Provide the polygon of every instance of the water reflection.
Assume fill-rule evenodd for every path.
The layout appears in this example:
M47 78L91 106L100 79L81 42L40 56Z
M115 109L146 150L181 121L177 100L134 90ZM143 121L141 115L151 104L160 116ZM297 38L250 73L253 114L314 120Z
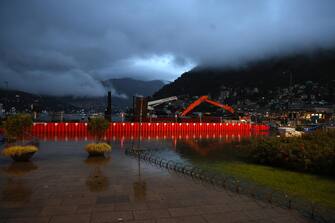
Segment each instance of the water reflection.
M110 162L111 158L112 157L96 156L90 156L84 161L88 166L95 167L101 167L106 165Z
M109 179L103 174L102 167L106 165L110 162L111 158L112 157L89 157L85 160L85 164L86 164L92 168L91 172L86 181L86 184L90 192L100 192L108 190L109 186Z
M136 180L133 184L134 196L135 200L140 201L141 201L145 200L146 194L146 183L143 178L142 180L141 169L141 161L139 157L138 158L138 169L137 182ZM138 147L138 152L140 153L143 151L139 148ZM140 145L139 146L140 148Z
M240 141L230 141L210 139L197 139L193 140L178 140L176 147L176 152L184 157L196 157L200 158L204 160L208 160L225 159L223 160L232 159L239 159L244 157L247 153L246 148L247 150L247 144L248 140Z
M31 172L38 169L38 166L36 165L32 162L13 162L8 166L4 168L3 169L3 170L7 175L12 176L17 176L17 177L26 175Z
M7 178L5 186L2 192L2 200L7 201L12 201L16 202L21 201L25 201L29 200L32 194L32 190L30 186L25 181L25 180L20 177L25 176L33 171L38 169L38 166L36 165L32 162L13 162L8 166L2 169L9 177L10 178Z
M134 196L135 200L140 201L141 201L145 200L147 188L146 187L146 182L140 179L138 181L133 183Z
M192 152L197 154L201 156L209 156L220 153L227 152L232 149L236 151L241 147L241 145L245 144L248 140L240 141L242 140L236 141L217 140L215 139L195 139L189 140L191 139L187 140L178 140L176 144L176 151L179 152L183 153Z
M140 132L136 131L124 132L117 132L108 134L102 139L110 141L116 141L120 143L121 147L123 147L124 143L128 141L145 140L167 140L171 139L175 144L177 140L184 139L213 139L229 141L237 141L241 140L255 136L262 135L266 135L270 132L262 131L238 131L181 131L173 132L171 131L153 132L144 131ZM46 132L43 131L39 132L33 132L33 135L37 137L43 141L90 141L94 139L92 136L85 132Z

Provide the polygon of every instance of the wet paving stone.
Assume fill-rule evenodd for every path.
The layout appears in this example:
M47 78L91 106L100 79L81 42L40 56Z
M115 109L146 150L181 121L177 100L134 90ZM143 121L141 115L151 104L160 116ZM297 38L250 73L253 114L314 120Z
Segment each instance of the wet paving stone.
M40 208L5 208L1 208L0 211L0 217L3 218L23 217L34 217L39 215L42 209Z
M12 218L7 220L6 223L49 223L50 221L50 217L26 217L24 218ZM0 221L1 223L1 219Z
M124 211L122 212L107 212L97 213L93 214L92 221L90 222L97 223L116 222L122 222L127 221L134 220L133 213L130 211Z
M136 220L149 219L155 219L159 218L170 217L169 211L165 209L158 209L154 210L136 210L133 212Z
M83 149L88 142L77 141L79 142L41 142L40 150L32 160L33 165L37 167L22 176L11 176L0 171L0 223L27 223L65 223L69 222L98 223L116 223L120 222L135 223L186 223L247 222L280 222L287 223L296 222L300 223L310 222L294 211L272 206L266 203L256 201L250 198L223 190L217 191L204 185L195 183L190 179L156 167L144 162L139 165L138 160L130 158L124 154L124 148L120 148L118 144L113 144L113 150L109 160L105 160L101 163L87 162L87 155ZM8 159L0 156L0 170L15 165Z
M74 215L70 215L56 216L52 217L49 223L73 223L77 222L84 223L89 223L90 221L90 215L81 215L78 214Z
M74 214L76 212L77 206L61 206L57 207L47 207L42 210L40 214L40 216L48 216L61 215Z
M116 211L120 211L137 210L144 210L149 209L147 205L144 203L121 203L117 204L114 204L114 210Z
M96 204L109 204L120 203L124 203L129 202L129 196L125 195L118 195L114 196L99 196L97 197Z

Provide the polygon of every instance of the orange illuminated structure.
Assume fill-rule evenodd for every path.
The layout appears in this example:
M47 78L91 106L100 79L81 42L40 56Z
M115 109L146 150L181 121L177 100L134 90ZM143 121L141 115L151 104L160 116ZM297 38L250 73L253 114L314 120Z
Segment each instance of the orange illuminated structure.
M201 96L201 97L192 103L182 112L180 116L182 117L185 116L196 107L201 104L201 103L206 102L210 104L221 108L225 110L231 112L229 113L234 113L234 109L230 106L226 105L223 105L215 101L209 99L208 96Z
M197 139L211 139L222 138L228 141L240 140L240 138L248 138L254 135L267 135L269 130L268 126L259 124L241 123L161 123L136 123L122 122L114 123L110 123L109 127L105 133L104 138L106 140L117 140L148 139ZM38 138L42 141L54 140L59 141L76 140L74 141L83 140L94 140L94 137L90 135L87 129L87 123L52 123L34 123L30 133L33 136Z

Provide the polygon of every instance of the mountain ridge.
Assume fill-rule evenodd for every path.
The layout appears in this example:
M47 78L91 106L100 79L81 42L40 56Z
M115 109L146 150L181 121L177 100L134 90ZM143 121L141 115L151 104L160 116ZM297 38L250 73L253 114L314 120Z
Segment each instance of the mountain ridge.
M38 104L41 110L74 112L82 109L89 110L94 110L98 112L103 112L106 106L106 95L100 97L84 96L58 96L42 95L16 90L11 90L0 89L0 101L7 109L14 107L19 111L29 111L32 104ZM114 111L124 110L126 108L132 106L132 97L134 92L135 92L144 96L150 96L162 86L164 85L163 81L157 80L147 81L127 78L119 78L104 80L105 84L106 94L109 89L112 91L112 105ZM113 85L107 85L112 80Z
M214 97L218 97L223 86L236 88L251 87L257 87L262 91L266 91L278 87L290 87L288 85L310 81L326 84L335 79L335 50L328 50L326 51L321 51L311 54L298 54L282 57L276 57L269 59L250 63L247 65L239 67L228 67L224 68L212 67L197 67L183 74L173 82L162 87L159 91L155 92L154 97L157 98L166 97L174 95L181 95L196 96L209 94Z

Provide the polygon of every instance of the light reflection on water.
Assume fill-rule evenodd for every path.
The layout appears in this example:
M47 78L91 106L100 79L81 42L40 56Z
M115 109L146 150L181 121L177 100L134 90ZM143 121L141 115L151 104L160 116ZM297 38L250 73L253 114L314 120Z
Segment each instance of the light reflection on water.
M150 138L122 141L122 147L129 148L136 148L147 149L155 155L165 159L185 164L191 164L196 160L206 164L210 164L216 161L224 160L228 160L232 161L240 159L245 156L246 152L239 146L253 138L262 137L267 137L269 133L267 132L239 132L234 131L223 134L217 134L207 135L204 137L191 137L187 135L183 137L167 138Z
M228 157L224 154L231 151L231 145L250 140L250 138L268 136L270 132L258 131L239 131L235 130L222 132L212 131L203 133L199 132L190 135L186 132L181 132L174 134L166 135L166 133L160 132L147 132L145 135L138 132L123 134L119 133L115 135L105 136L104 140L112 144L118 145L123 150L130 148L139 147L143 149L149 149L154 151L163 158L174 161L187 163L190 157L199 159L210 162L211 160L221 158L227 159ZM85 144L92 140L92 137L86 133L85 134L76 132L39 132L37 136L41 142L46 142L50 141L62 143L65 147L68 142L76 142ZM61 153L65 156L67 154ZM70 153L73 151L67 151Z
M217 139L179 139L175 142L168 140L160 140L156 141L148 140L141 141L140 144L134 145L129 145L129 147L140 147L144 149L150 150L151 154L158 156L167 160L173 160L173 161L185 164L190 164L195 159L204 163L210 164L210 163L221 160L229 161L240 159L244 156L243 153L246 154L246 151L238 146L242 142L236 141L234 142ZM248 139L243 140L247 141Z
M110 156L106 157L102 156L102 157L97 156L97 157L92 156L94 157L89 157L84 161L86 165L90 166L91 170L89 176L87 177L86 184L90 192L100 192L108 190L109 184L109 178L104 175L103 170L104 166L105 166L111 161L111 157Z
M31 186L24 177L30 174L38 169L38 167L35 163L31 162L14 162L9 165L2 168L2 171L6 174L5 182L4 186L2 190L1 197L3 201L18 202L29 201L33 191Z
M148 134L144 136L140 134L132 135L124 135L120 134L103 139L111 144L115 144L123 150L136 147L153 150L160 154L163 158L181 162L187 162L188 157L191 155L204 160L210 160L217 157L226 152L227 148L231 147L231 144L237 144L250 139L254 137L267 136L270 132L250 131L231 131L221 132L219 133L214 131L206 134L189 135L186 131L180 134L167 136L162 133ZM55 142L63 147L72 147L68 142L77 142L84 145L92 140L91 136L74 132L57 133L53 132L45 132L35 136L42 142ZM70 150L65 150L60 153L55 150L49 152L52 159L67 158L67 160L74 151L69 149ZM45 157L41 157L42 160Z
M109 139L108 143L112 145L112 153L105 157L87 157L87 153L84 150L85 145L90 142L85 136L82 138L78 137L74 140L68 141L64 138L52 135L51 138L58 140L41 141L39 151L33 158L31 162L12 162L10 158L0 157L0 179L3 183L0 187L1 194L0 201L7 202L16 202L18 206L21 204L17 202L26 202L30 200L35 196L48 196L52 193L61 193L67 190L84 191L91 193L104 193L113 189L112 185L118 182L118 185L122 185L123 177L131 174L132 178L131 183L127 179L128 184L133 194L133 199L140 201L146 200L148 187L150 187L145 180L148 175L153 176L164 177L167 172L162 171L158 171L156 167L151 166L143 168L140 160L129 159L123 152L128 148L138 148L152 151L152 152L165 159L186 164L195 164L194 159L200 159L209 163L214 159L219 158L221 153L225 156L230 147L231 143L237 143L258 136L257 134L241 134L234 132L221 135L207 135L203 137L195 137L186 135L179 137L143 137L131 138L118 137Z

